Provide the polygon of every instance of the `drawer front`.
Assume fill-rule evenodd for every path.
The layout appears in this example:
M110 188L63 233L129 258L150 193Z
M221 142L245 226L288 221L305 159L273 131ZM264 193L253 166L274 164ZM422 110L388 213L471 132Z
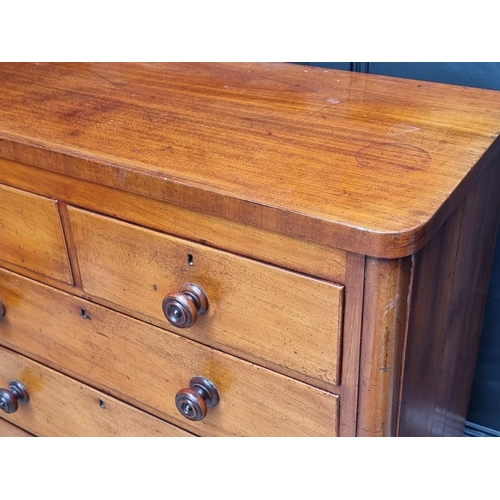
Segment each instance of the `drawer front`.
M168 329L217 348L231 348L231 352L258 362L270 362L270 367L279 371L281 367L307 377L334 385L339 383L339 359L343 303L343 287L301 275L197 244L70 207L71 223L85 292L161 321ZM201 287L207 296L209 305L207 313L199 316L195 324L182 330L171 326L166 320L162 310L162 302L165 296L178 292L181 286L187 283L193 283Z
M4 420L0 416L0 437L33 437L32 435L17 427Z
M338 432L339 397L335 395L207 347L165 330L144 323L106 308L72 296L4 270L0 270L0 295L5 305L6 314L0 322L0 342L41 358L59 369L84 381L105 389L109 393L124 399L199 435L252 436L279 435L294 436L306 435L333 436ZM175 406L175 395L179 390L187 387L191 378L196 375L207 377L215 384L220 394L220 403L209 410L206 418L198 422L191 422L180 415Z
M72 278L56 201L6 186L0 185L0 259L25 268L60 281L72 284Z
M0 387L8 389L11 379L20 382L27 390L29 401L18 403L18 409L13 413L3 413L2 417L38 436L180 436L189 434L161 420L89 387L31 360L0 347Z

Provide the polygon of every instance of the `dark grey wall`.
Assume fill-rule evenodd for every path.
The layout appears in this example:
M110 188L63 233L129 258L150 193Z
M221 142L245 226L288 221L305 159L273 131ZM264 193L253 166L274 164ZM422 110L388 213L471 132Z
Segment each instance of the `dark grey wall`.
M500 431L500 236L497 241L493 266L477 364L468 415L468 420L477 424ZM495 90L500 90L500 63L346 63L314 63L303 64L346 70L359 71L398 77L477 87Z

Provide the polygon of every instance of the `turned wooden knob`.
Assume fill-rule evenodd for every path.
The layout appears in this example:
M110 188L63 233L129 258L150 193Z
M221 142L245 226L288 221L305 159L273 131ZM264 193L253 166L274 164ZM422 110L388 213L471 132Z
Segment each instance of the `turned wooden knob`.
M2 300L0 298L0 319L4 317L6 312L5 307L5 306Z
M178 293L169 295L164 298L162 305L164 315L171 325L180 328L188 328L194 325L198 316L206 313L208 306L208 298L201 288L193 284L182 285Z
M29 401L28 393L25 387L19 382L15 380L11 380L9 383L9 389L0 389L0 409L7 413L15 413L18 409L18 403L24 403Z
M208 408L217 405L220 399L218 391L215 386L210 380L200 376L196 376L191 379L189 384L189 388L182 389L176 394L175 401L176 406L179 412L186 418L193 421L199 421L205 418L207 414Z

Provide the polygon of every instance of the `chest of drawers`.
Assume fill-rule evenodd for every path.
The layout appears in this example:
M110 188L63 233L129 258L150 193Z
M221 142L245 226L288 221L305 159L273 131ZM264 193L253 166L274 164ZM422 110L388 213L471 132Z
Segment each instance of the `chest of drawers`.
M495 92L281 64L1 64L0 73L0 371L1 435L302 436L445 436L462 434L474 369L500 207L500 94Z

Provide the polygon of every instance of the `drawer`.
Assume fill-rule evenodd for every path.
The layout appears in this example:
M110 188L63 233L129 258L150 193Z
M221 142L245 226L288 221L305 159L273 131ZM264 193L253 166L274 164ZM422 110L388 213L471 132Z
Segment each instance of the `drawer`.
M168 329L210 346L219 348L282 372L309 382L314 380L333 385L339 384L340 349L344 287L309 277L157 232L70 207L69 211L84 291L130 310L149 316ZM192 327L182 329L171 326L166 320L162 310L162 303L165 296L178 293L182 285L192 282L202 288L208 299L208 312L199 316Z
M32 437L32 435L17 427L4 420L0 416L0 437Z
M333 436L338 434L339 397L335 395L197 343L186 338L140 321L4 270L0 270L0 295L5 305L6 314L0 322L0 343L29 353L66 373L82 380L200 435L296 436L301 435ZM220 393L220 403L209 410L205 419L198 422L192 422L181 416L175 405L175 394L186 387L193 376L207 377L214 383Z
M66 283L72 284L72 278L56 201L6 186L0 185L0 259Z
M189 434L171 425L83 384L31 360L0 347L0 387L9 389L9 381L14 380L21 383L28 392L29 401L18 403L18 409L13 413L2 413L3 417L12 423L36 435L43 436L180 436Z

